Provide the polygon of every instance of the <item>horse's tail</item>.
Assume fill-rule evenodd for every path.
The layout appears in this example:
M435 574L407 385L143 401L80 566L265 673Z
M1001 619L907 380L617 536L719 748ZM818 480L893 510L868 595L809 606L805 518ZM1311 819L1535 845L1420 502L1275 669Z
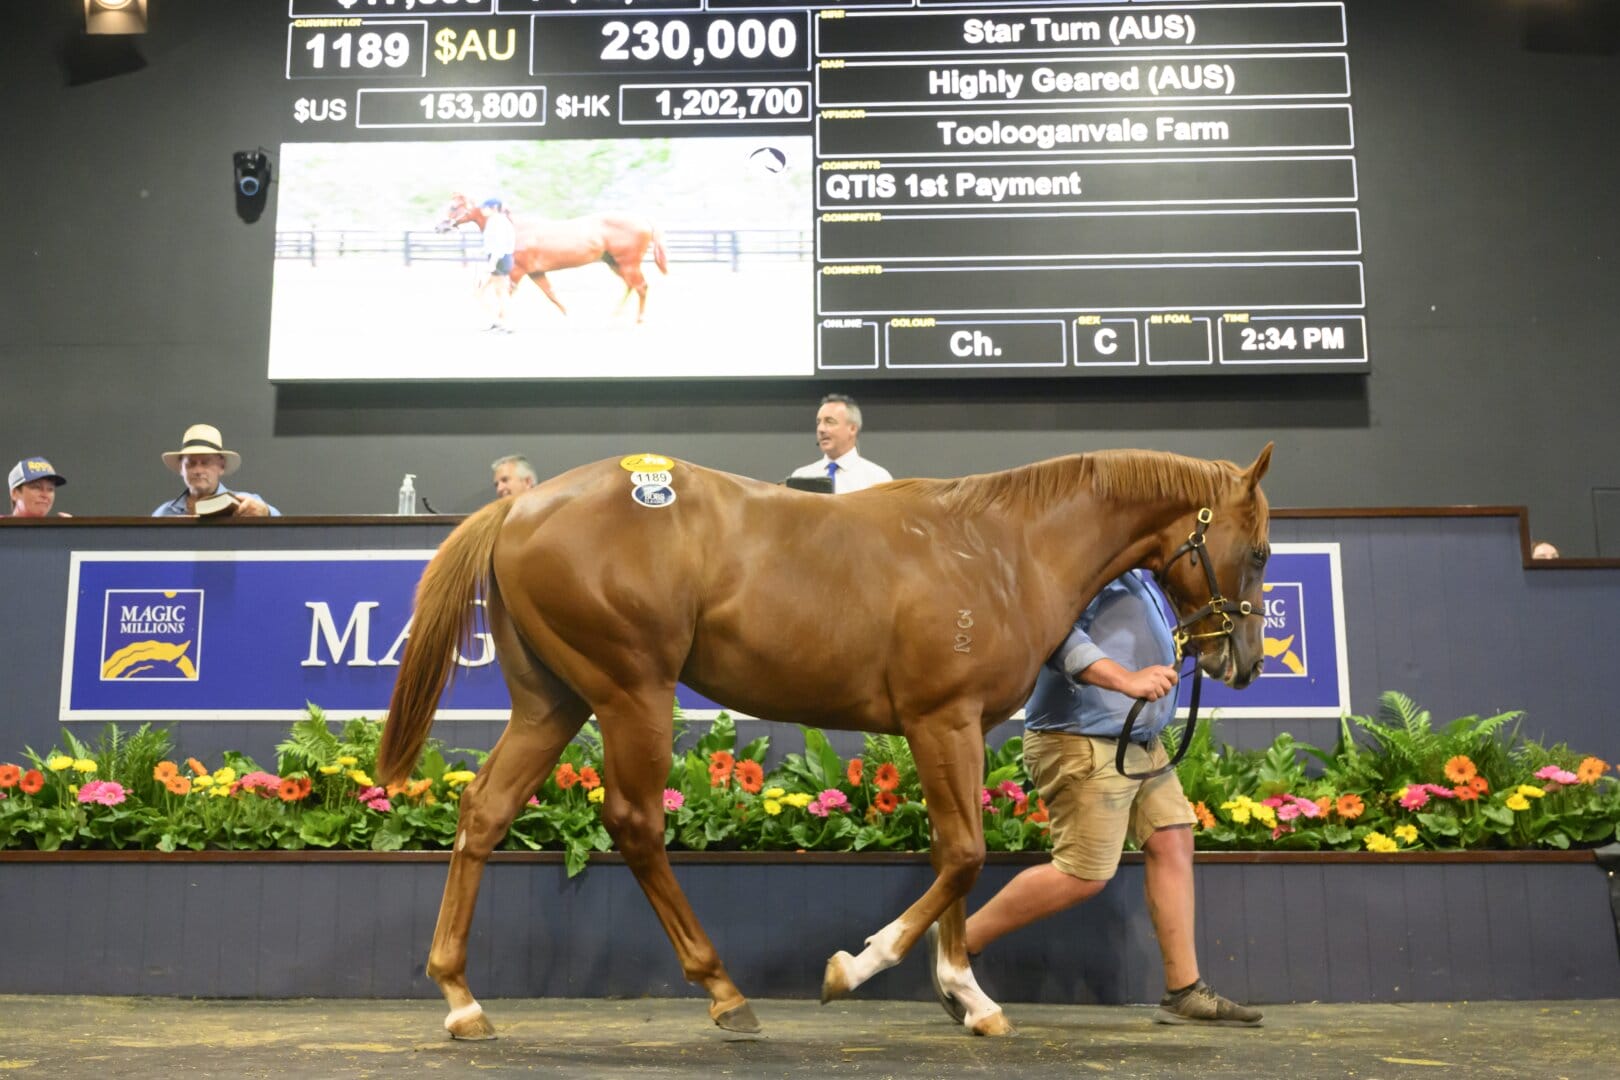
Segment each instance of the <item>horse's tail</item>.
M452 676L456 646L469 640L475 600L488 591L493 546L515 500L506 498L497 500L468 518L447 538L427 566L417 589L412 626L392 695L377 760L376 782L385 785L404 780L414 766L425 742L437 704Z
M660 272L668 275L666 249L663 245L661 231L654 225L651 230L651 242L655 263Z

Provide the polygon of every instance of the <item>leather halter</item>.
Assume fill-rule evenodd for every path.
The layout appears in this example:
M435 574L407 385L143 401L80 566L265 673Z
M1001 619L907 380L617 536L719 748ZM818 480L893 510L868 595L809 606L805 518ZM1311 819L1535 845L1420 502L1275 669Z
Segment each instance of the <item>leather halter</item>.
M1175 769L1184 758L1192 742L1197 721L1203 668L1196 662L1197 654L1188 651L1189 642L1231 636L1237 628L1232 615L1254 617L1259 615L1248 600L1233 603L1222 595L1204 539L1206 530L1213 520L1212 508L1204 507L1198 511L1196 528L1171 556L1158 573L1166 574L1174 563L1184 556L1190 556L1194 564L1203 566L1211 599L1194 613L1180 619L1172 632L1177 666L1190 655L1195 659L1192 689L1189 704L1189 716L1181 743L1172 759L1161 767L1141 774L1127 773L1125 766L1126 753L1135 722L1148 701L1138 697L1127 715L1117 742L1115 764L1118 772L1129 779L1146 781ZM1197 623L1209 617L1219 617L1217 629L1194 634L1190 629Z

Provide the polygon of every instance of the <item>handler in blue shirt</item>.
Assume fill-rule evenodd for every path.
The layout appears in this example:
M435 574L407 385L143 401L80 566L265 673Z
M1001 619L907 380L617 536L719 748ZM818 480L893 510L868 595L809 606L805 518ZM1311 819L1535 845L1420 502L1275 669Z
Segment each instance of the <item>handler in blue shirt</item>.
M162 458L166 466L183 477L187 488L178 497L157 507L151 517L197 515L199 501L219 495L227 496L236 502L234 508L227 506L232 516L247 517L280 516L280 512L255 493L231 490L220 482L222 476L234 472L240 466L241 458L237 452L225 448L219 430L211 425L197 424L187 429L180 449L163 453Z
M1144 740L1127 751L1128 770L1138 774L1167 764L1167 754L1156 736L1174 716L1175 648L1155 586L1142 571L1129 571L1106 586L1082 613L1069 636L1043 667L1026 708L1024 754L1026 768L1051 814L1053 862L1026 868L967 920L966 941L970 956L1006 933L1094 897L1114 877L1128 831L1145 852L1145 900L1160 944L1167 991L1154 1018L1159 1022L1252 1025L1262 1020L1260 1011L1234 1003L1211 989L1199 977L1194 934L1193 824L1197 819L1173 770L1143 782L1121 775L1115 766L1117 741L1135 697L1149 700L1132 731ZM960 1004L938 984L942 1004L956 1017Z

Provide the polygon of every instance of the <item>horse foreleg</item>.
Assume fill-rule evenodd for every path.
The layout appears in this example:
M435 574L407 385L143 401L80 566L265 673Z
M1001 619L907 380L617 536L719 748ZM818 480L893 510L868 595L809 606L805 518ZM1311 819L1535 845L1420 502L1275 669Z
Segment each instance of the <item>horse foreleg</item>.
M496 1033L465 981L466 945L486 859L589 715L588 706L547 671L534 663L527 652L513 649L515 638L510 622L497 613L492 602L489 622L514 706L510 722L475 779L464 789L448 877L426 970L439 987L449 1008L444 1024L453 1037L463 1039L492 1039Z
M944 928L954 943L945 954L966 978L954 975L949 982L950 993L966 1009L964 1024L977 1034L1007 1034L1012 1032L999 1007L974 985L962 945L962 902L982 868L985 852L979 794L983 775L983 738L977 715L959 717L935 716L908 726L907 732L929 813L933 834L931 858L937 877L928 890L898 918L867 939L865 949L855 956L841 950L827 961L821 1001L826 1002L846 995L876 974L898 963L933 924L952 911Z
M687 981L702 986L710 997L709 1015L720 1028L743 1033L757 1033L761 1028L748 1002L730 978L711 941L703 929L672 872L664 845L665 813L662 799L672 757L669 727L669 703L674 691L672 686L646 701L596 709L602 732L606 770L602 819L669 937ZM648 717L662 717L662 731L659 722Z
M555 293L545 272L537 272L529 275L541 289L545 295L557 308L562 314L567 315L567 310Z

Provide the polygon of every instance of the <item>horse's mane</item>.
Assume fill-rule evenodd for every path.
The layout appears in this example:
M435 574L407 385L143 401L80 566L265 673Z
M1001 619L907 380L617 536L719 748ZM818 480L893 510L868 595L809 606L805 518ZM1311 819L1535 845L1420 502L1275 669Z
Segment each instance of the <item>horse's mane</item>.
M1052 459L1001 472L944 480L900 480L885 486L887 491L917 493L943 502L954 511L970 514L998 508L1037 513L1067 498L1084 485L1101 498L1113 501L1159 500L1177 504L1214 506L1236 492L1245 472L1231 462L1206 460L1167 452L1138 450L1106 450ZM1263 535L1268 513L1257 508L1256 531Z

